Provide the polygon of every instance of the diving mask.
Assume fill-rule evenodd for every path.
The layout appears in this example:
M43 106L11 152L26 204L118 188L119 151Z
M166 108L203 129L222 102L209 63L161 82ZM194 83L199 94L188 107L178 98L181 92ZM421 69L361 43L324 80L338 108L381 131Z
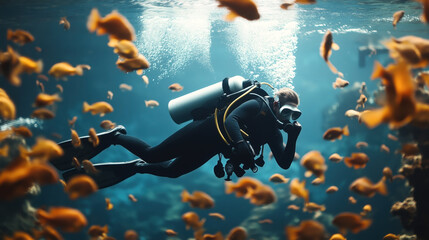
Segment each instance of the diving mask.
M301 115L301 111L295 106L287 104L284 104L279 110L280 115L283 121L297 120Z

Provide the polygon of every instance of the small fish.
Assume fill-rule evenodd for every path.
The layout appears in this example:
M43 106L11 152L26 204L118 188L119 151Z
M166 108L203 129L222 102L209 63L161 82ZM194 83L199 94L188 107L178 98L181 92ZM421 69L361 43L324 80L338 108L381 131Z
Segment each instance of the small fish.
M25 72L29 74L34 73L41 73L43 69L43 61L41 60L35 61L27 57L21 56L19 56L20 70L21 72Z
M355 110L351 109L349 111L348 109L345 113L345 117L346 116L350 118L354 118L352 117L359 118L361 114L361 113Z
M234 227L229 233L225 239L234 240L246 240L248 235L246 229L242 227Z
M225 20L227 21L231 21L235 20L236 17L240 16L250 21L259 19L260 17L256 4L251 0L217 0L219 3L218 7L226 7L230 12L225 16Z
M371 225L372 221L368 219L362 219L360 215L353 213L348 212L344 212L335 216L333 220L332 219L332 224L338 227L340 232L344 235L347 233L347 229L351 231L355 234L361 231L366 229Z
M98 171L93 165L91 161L87 160L83 160L81 163L84 169L87 174L97 174L98 172Z
M342 235L338 233L337 234L333 234L330 238L329 240L346 240L346 238Z
M159 103L155 100L145 100L145 103L146 107L152 107L150 108L157 107L159 106Z
M70 199L74 200L78 198L85 197L90 195L98 190L98 186L97 185L92 178L86 175L79 175L72 177L67 183L65 190L68 194L70 198Z
M335 67L329 60L329 58L332 52L332 48L334 50L339 50L339 46L335 43L333 41L332 32L329 30L327 30L325 34L322 42L320 48L320 54L321 56L327 64L331 71L335 74L339 74L338 70Z
M181 195L182 199L182 202L189 202L191 207L196 208L206 209L215 207L214 206L214 200L207 194L203 192L199 191L194 191L192 195L187 191L185 190L184 189Z
M280 5L280 9L281 8L285 10L287 10L295 4L293 3L283 3Z
M138 201L133 194L129 194L128 197L132 202L137 202Z
M343 157L338 154L339 153L335 153L333 154L329 157L330 162L331 161L337 163L343 160Z
M59 91L61 93L63 93L63 89L64 90L62 86L59 84L57 84L56 87Z
M88 233L88 234L91 238L92 239L98 239L99 237L102 238L108 233L108 227L107 225L103 226L97 225L93 225L89 228Z
M66 62L61 62L53 65L50 69L48 73L53 76L57 79L60 78L64 80L66 80L66 76L72 76L77 75L82 76L83 74L83 70L85 69L89 70L92 68L88 65L82 64L75 67Z
M209 213L209 216L220 219L221 220L225 220L225 216L219 213Z
M99 11L95 8L93 8L88 18L87 25L88 30L91 32L97 31L97 35L109 34L109 39L122 40L134 41L136 39L135 32L133 27L125 17L115 10L114 10L103 18L100 16Z
M77 116L75 116L71 119L73 120L68 120L68 125L73 128L75 125L77 118Z
M285 183L285 184L289 182L289 178L286 178L282 175L278 173L276 173L272 175L269 179L270 182L277 183Z
M194 212L187 212L182 215L182 219L185 223L186 225L186 229L188 229L191 227L195 230L202 228L206 220L205 219L199 220L199 216Z
M90 105L86 102L83 103L83 112L91 112L92 115L99 114L100 114L100 117L103 117L105 114L113 112L113 107L108 103L104 101L99 101L101 102L97 102L91 105Z
M167 229L165 232L167 236L177 236L178 234L178 233L171 229Z
M398 141L398 138L395 136L389 133L387 136L388 138L389 139L393 141Z
M32 158L39 161L44 162L48 161L50 159L56 158L62 156L64 153L63 149L55 142L51 140L43 138L44 137L38 137L35 144L31 149L30 151L24 151L23 155L24 154Z
M131 41L127 40L122 40L118 41L110 41L111 47L114 47L114 53L115 53L124 58L134 58L138 57L138 50L137 48Z
M330 187L326 189L326 193L334 193L338 191L338 187L336 186L330 186Z
M96 132L94 128L90 128L89 131L89 142L92 142L94 148L98 146L99 144L99 139Z
M344 158L344 162L347 167L354 167L355 169L364 168L368 162L369 161L369 157L364 153L361 152L357 153L352 153L350 157L346 157Z
M36 213L36 217L43 226L47 224L53 227L58 228L65 232L78 232L87 225L87 219L79 210L71 208L65 207L51 207L49 213L41 209L37 209Z
M42 49L40 47L36 46L35 49L37 52L42 52Z
M349 188L350 190L359 194L363 196L369 197L373 197L376 193L377 192L383 195L387 195L387 189L385 183L385 178L383 177L379 182L375 184L371 182L368 178L364 177L362 177L357 179L352 183L351 184Z
M287 209L295 210L296 211L300 210L300 207L296 205L292 204L288 206Z
M235 192L236 197L243 197L249 199L252 204L259 205L266 205L272 203L276 201L276 197L275 193L272 188L268 186L263 184L258 180L254 178L248 177L244 177L239 179L237 183L235 184L231 182L225 182L225 192L228 194Z
M363 210L360 214L361 216L365 216L372 211L372 206L370 204L366 204L363 208Z
M387 153L390 153L390 148L384 144L383 143L380 147L380 150Z
M292 240L303 239L324 239L325 231L325 229L323 225L316 221L312 220L305 220L300 222L300 225L296 227L292 226L287 226L285 229L286 234L288 237L286 238Z
M119 57L116 63L117 67L121 70L127 73L130 72L137 70L144 69L146 69L150 67L150 64L148 60L141 54L134 58L123 59L122 61Z
M364 108L365 108L365 104L367 101L367 97L363 94L361 94L359 98L356 102L357 102L356 109L355 107L356 111L359 107Z
M105 198L106 206L106 210L110 211L111 210L112 210L114 206L111 202L109 198Z
M349 136L349 129L347 125L343 128L337 127L331 128L326 131L323 136L323 139L327 140L334 141L337 139L341 139L343 135L345 136Z
M41 92L45 92L45 88L43 83L38 80L36 80L36 84L39 88Z
M363 147L366 148L368 147L368 143L363 141L360 141L356 143L355 147L358 149L363 148Z
M404 15L405 12L401 10L402 11L398 11L393 14L393 19L392 23L393 27L397 28L396 27L397 23L401 20Z
M383 237L383 240L400 240L400 236L390 233L388 234Z
M0 88L0 114L4 119L9 120L15 119L16 115L16 109L15 105L6 92L6 91Z
M142 78L143 82L146 84L146 88L149 84L149 80L147 76L145 75L143 75Z
M107 94L107 99L108 99L112 100L113 98L113 92L112 91L108 91Z
M174 92L178 92L183 90L183 87L178 83L175 83L171 84L168 88Z
M46 75L42 74L38 74L37 77L39 79L43 80L47 82L49 81L49 79Z
M119 90L126 91L132 91L133 87L125 83L121 83L123 84L120 84L119 88L121 89Z
M259 220L258 223L261 224L268 223L266 224L271 224L274 222L270 219L262 219L264 220Z
M140 69L136 70L136 72L137 75L141 75L145 72L144 71L143 69Z
M12 129L14 133L14 134L27 138L32 137L33 135L31 131L31 130L24 126L20 126L18 127L12 127Z
M313 185L319 185L323 183L324 183L324 179L322 178L316 177L318 178L316 178L310 183Z
M307 170L306 175L306 177L310 177L313 173L317 178L320 178L322 184L324 182L325 178L324 174L327 168L324 157L323 157L319 151L314 151L307 152L301 159L301 165Z
M349 85L349 82L338 77L337 79L336 77L336 81L332 83L332 85L334 89L339 88L343 88Z
M62 17L60 21L59 22L60 25L63 24L64 30L69 30L71 25L70 26L70 22L65 18L67 17Z
M23 44L29 43L34 41L34 38L32 34L27 31L19 29L17 29L14 31L10 29L8 29L7 32L7 40L10 40L20 45L25 45Z
M124 239L127 240L138 240L139 238L139 237L136 231L132 230L127 230L124 235Z
M309 203L305 203L305 205L303 209L304 212L309 212L311 213L317 211L325 211L326 209L327 208L323 205L319 205L315 203L311 202L307 202Z
M75 157L72 158L72 163L75 168L75 169L80 170L81 170L81 165L77 158Z
M357 200L352 196L351 195L348 199L348 201L352 204L356 204L357 202Z
M392 170L388 167L384 167L382 172L384 177L391 182L393 181L393 174Z
M14 86L20 86L21 84L21 79L19 76L21 73L19 55L18 53L14 51L12 47L8 46L6 52L1 52L0 50L0 71L9 82L10 83Z
M50 95L45 93L39 93L35 100L34 104L32 105L35 107L44 107L50 105L51 105L56 102L62 101L61 97L57 94Z
M74 129L71 129L71 139L72 145L76 148L81 146L81 141L78 134L77 133Z
M105 130L109 130L114 128L115 126L116 128L116 123L114 123L109 120L104 120L100 123L100 127L104 129Z
M296 178L292 180L290 184L290 193L304 199L306 203L309 202L309 190L305 188L305 180L304 180L301 182L299 182L298 178Z

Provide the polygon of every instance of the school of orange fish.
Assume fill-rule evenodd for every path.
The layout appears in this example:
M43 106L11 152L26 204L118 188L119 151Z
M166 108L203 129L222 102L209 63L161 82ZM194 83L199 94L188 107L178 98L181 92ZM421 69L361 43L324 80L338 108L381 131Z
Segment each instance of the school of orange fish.
M366 85L362 84L356 108L348 110L344 115L350 118L356 118L371 129L385 122L393 129L409 124L427 127L429 123L429 105L415 100L415 89L429 86L429 74L423 72L413 76L412 70L429 65L429 40L413 36L406 36L401 38L388 40L384 43L395 63L385 67L376 61L371 79L380 79L386 93L385 104L377 109L364 110L359 113L358 108L364 109L367 100ZM33 184L45 185L60 182L71 199L78 199L94 193L98 188L95 182L88 176L76 176L66 183L58 177L58 172L48 164L49 159L63 155L62 149L53 141L38 137L35 145L30 149L21 146L19 155L4 169L0 172L0 199L9 201L25 195ZM109 38L108 46L114 48L114 53L118 54L117 67L125 72L136 71L140 76L150 65L148 60L139 52L133 42L136 38L134 28L123 15L114 10L103 18L95 7L88 16L87 27L90 32L95 32L99 35L107 34ZM37 208L36 215L40 228L34 230L33 234L18 232L4 239L63 239L58 230L65 232L78 232L89 223L86 218L79 210L66 207L50 207L49 210ZM35 61L28 57L22 56L9 45L6 52L0 52L0 69L3 76L14 86L20 86L21 82L20 73L37 74L40 80L49 81L48 77L42 74L43 68L42 60ZM255 205L269 205L277 200L276 194L273 188L254 178L242 176L237 183L225 182L225 193L248 199ZM343 212L334 217L332 224L338 227L339 232L330 236L330 240L342 240L348 231L357 233L370 227L372 220L365 217L372 211L371 205L366 204L361 213ZM290 194L302 198L304 202L302 207L293 204L288 206L290 210L322 213L327 210L325 206L310 201L310 192L305 186L307 180L289 179L277 173L268 178L272 184L289 184ZM225 238L221 232L214 234L205 233L204 226L206 219L201 219L194 211L183 213L182 217L187 229L192 228L196 239L247 239L246 228L234 227ZM393 176L391 168L385 167L380 182L374 183L364 176L350 183L349 190L363 196L372 197L377 193L384 195L388 194L385 180L402 179L399 175ZM229 11L224 20L232 21L237 17L242 17L248 20L256 20L261 18L256 5L252 0L217 0L220 7L226 7ZM55 117L55 110L52 106L61 100L62 86L57 84L58 93L48 94L44 92L43 82L36 81L41 91L33 103L35 109L31 116L36 118L47 119ZM301 158L300 163L306 170L305 177L315 176L312 185L319 185L325 182L327 167L324 156L316 149L307 153ZM301 221L300 226L285 226L286 239L309 239L314 240L323 239L326 234L324 226L315 220ZM333 84L333 89L347 87L349 83L329 60L332 50L339 50L339 46L333 41L332 32L328 30L323 38L320 48L320 55L333 73L339 76ZM80 64L74 67L66 62L60 62L53 65L47 73L57 79L64 79L68 76L83 75L85 70L92 69L88 64ZM209 209L214 207L215 200L205 192L196 191L191 194L184 189L180 198L194 208ZM334 152L328 159L334 163L344 162L347 167L358 169L364 168L370 159L364 152L355 152L344 157ZM16 119L16 107L5 91L0 88L0 116L6 120ZM105 100L91 104L83 102L83 111L103 116L114 111L113 107ZM7 39L21 45L34 41L32 34L22 29L15 30L7 29ZM335 141L350 135L348 126L329 128L321 138L331 141ZM22 126L0 132L0 142L9 137L18 136L26 138L33 137L29 128ZM87 232L91 239L115 239L108 235L108 226L92 225ZM78 117L74 117L69 123L73 147L79 147L81 143L77 132L73 129ZM85 171L92 172L96 171L89 159L80 162L75 158L72 164L77 168L84 167ZM407 155L419 154L414 144L405 144L398 152ZM281 4L281 8L286 10L295 4L316 4L315 0L297 0L294 2ZM422 23L429 17L428 1L421 0L423 6ZM100 143L95 131L92 127L89 131L90 140L95 147ZM404 15L404 10L393 13L393 27L395 27ZM123 235L126 240L139 239L135 230L129 230ZM103 120L99 125L104 129L114 128L116 124L108 120ZM173 91L181 91L184 87L175 82L168 88ZM145 100L146 107L156 107L160 104L155 100ZM60 21L66 31L70 28L70 23L64 16ZM9 149L6 145L0 149L0 155L5 157L9 156ZM336 186L329 186L326 190L326 194L333 194L340 189ZM208 215L221 220L226 220L222 213L213 212ZM171 228L165 231L166 236L175 236L179 234ZM118 87L124 91L132 91L132 87L124 83ZM115 205L106 197L106 209L111 210ZM358 150L369 146L364 142L359 142L355 144ZM272 219L260 219L259 224L272 224ZM399 239L395 234L387 234L384 239ZM391 150L384 144L379 148L387 153ZM139 201L130 193L127 198L134 202ZM145 75L141 77L147 86L150 80ZM113 91L108 91L107 99L113 99ZM356 203L354 197L350 195L349 202ZM394 135L389 134L388 139L397 140ZM35 51L42 51L38 46Z

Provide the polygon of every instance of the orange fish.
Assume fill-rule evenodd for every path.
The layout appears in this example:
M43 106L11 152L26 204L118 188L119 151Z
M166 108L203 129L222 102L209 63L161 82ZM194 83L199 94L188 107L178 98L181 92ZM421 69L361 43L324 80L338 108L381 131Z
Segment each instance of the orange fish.
M362 177L357 179L352 183L351 184L349 188L350 190L359 194L363 196L369 197L373 197L375 194L377 192L383 195L387 195L387 188L385 184L385 178L383 177L379 182L375 184L371 182L368 178L364 177Z
M94 128L90 128L89 131L89 142L92 142L94 147L94 148L98 146L99 144L99 139Z
M8 29L7 32L7 39L19 44L19 45L23 45L34 41L34 38L32 34L27 31L19 29L17 29L14 31L10 29Z
M276 173L272 175L269 179L270 182L277 183L287 183L289 182L289 178L286 178L282 175L278 173Z
M314 179L311 183L313 185L319 185L323 183L324 183L324 179L318 177Z
M209 213L209 216L217 218L223 220L225 220L225 218L222 214L218 213Z
M43 226L41 231L37 230L33 230L34 236L37 239L41 239L39 238L44 237L44 239L55 240L62 240L64 239L58 231L51 226L47 225Z
M106 206L106 210L110 211L111 210L112 210L114 206L111 202L109 198L105 198Z
M256 4L251 0L217 0L219 3L218 7L226 7L230 12L225 16L225 20L227 21L231 21L235 20L236 17L240 16L248 20L256 20L260 18L260 17Z
M35 109L30 116L34 118L43 119L51 119L55 117L55 113L48 109L44 108L38 108L40 109Z
M136 231L132 230L127 230L124 235L124 239L127 240L138 240L139 238L139 237Z
M202 238L202 240L224 240L224 238L221 232L217 232L216 234L204 234ZM195 239L199 239L197 236Z
M65 18L67 17L62 17L60 21L59 22L60 25L63 24L64 30L69 30L71 26L70 22Z
M334 141L337 139L341 139L342 137L342 135L347 136L349 136L349 129L347 125L343 128L337 127L331 128L326 131L323 136L323 139L327 140Z
M400 240L400 236L390 233L388 234L383 237L383 240Z
M113 98L113 92L109 91L107 91L107 99L108 99L112 100Z
M25 149L21 149L23 150L23 154L32 158L39 161L44 162L48 161L50 159L56 158L61 156L65 153L64 152L60 146L55 142L51 140L46 139L42 137L38 137L36 141L36 144L32 147L30 151L26 151Z
M295 0L295 3L302 4L315 4L316 2L316 0Z
M390 153L390 151L389 147L384 144L383 143L380 147L380 150L386 152L386 153Z
M41 224L43 225L47 224L53 227L58 228L65 232L77 232L87 225L87 221L85 216L78 210L76 209L64 207L51 207L49 212L44 211L46 210L38 209L36 212L36 217Z
M325 211L326 209L327 208L323 205L319 205L315 203L311 202L307 202L309 203L305 203L305 205L303 209L304 212L309 212L311 213L317 211Z
M288 206L287 209L295 210L296 211L301 210L299 209L301 208L296 205L292 204Z
M334 89L339 88L343 88L349 85L349 81L344 80L340 78L336 78L336 81L332 83L332 85Z
M122 59L122 61L119 57L116 63L116 64L119 69L127 73L130 72L137 70L146 69L150 67L150 64L146 58L141 54L140 53L137 57L133 58Z
M36 46L35 49L37 52L41 52L42 50L40 47Z
M365 104L367 101L367 97L363 94L361 94L359 98L356 102L357 104L355 108L357 110L359 107L364 108L365 108Z
M72 163L74 167L78 170L81 170L81 165L77 158L75 157L72 158Z
M335 43L334 44L332 34L330 30L327 30L325 34L322 42L320 48L320 54L323 59L324 59L331 71L335 74L339 74L338 70L335 67L329 60L329 58L332 52L332 48L334 50L339 50L339 46Z
M87 196L97 191L98 190L98 186L97 185L91 177L84 175L77 175L69 180L67 183L65 190L68 194L70 198L70 199L74 200L78 198Z
M247 238L247 232L245 228L241 227L236 227L232 229L227 236L226 239L231 240L246 240Z
M354 118L352 117L359 118L361 114L362 113L355 110L351 109L349 111L348 109L345 113L345 117L346 116L350 118Z
M4 119L9 120L15 119L16 115L16 109L15 105L4 90L0 88L0 114Z
M346 157L344 158L344 162L347 167L354 167L355 169L364 168L368 162L369 161L369 157L364 153L360 153L353 153L352 154L350 157Z
M279 6L283 9L286 10L290 8L290 7L294 5L294 3L283 3Z
M4 236L4 240L34 240L34 238L32 236L25 232L19 231L16 232L15 231L12 237Z
M371 224L372 221L368 219L362 219L360 215L353 213L347 212L346 212L338 214L333 220L332 223L339 228L339 230L344 236L347 232L347 230L349 230L356 234L357 233L368 228Z
M46 75L42 74L38 74L37 77L39 79L46 81L46 82L50 80L49 79Z
M111 42L111 47L114 47L114 53L115 53L124 58L134 58L138 57L138 50L134 44L131 41L127 40L114 41L116 40L112 41Z
M123 83L119 85L120 90L125 91L132 91L133 87L132 86L125 83Z
M388 140L389 139L393 141L398 141L398 138L395 136L391 134L388 134L387 138L388 136Z
M14 133L14 134L27 138L32 137L33 134L32 133L28 128L24 126L19 126L21 127L12 127L12 129Z
M20 56L19 58L20 68L20 72L25 72L29 74L34 73L41 73L43 69L43 64L42 60L35 61L27 57Z
M382 172L384 177L391 182L392 182L393 178L393 174L392 170L388 167L384 167Z
M356 204L357 202L357 200L352 196L351 195L348 199L348 201L352 204Z
M182 201L183 202L189 202L191 207L195 208L199 208L206 209L214 207L214 200L207 194L203 192L199 191L194 191L192 195L186 190L183 190L182 195L181 193Z
M143 75L142 78L143 82L146 84L146 88L148 86L149 82L149 80L147 76L145 75Z
M258 223L262 224L266 223L271 224L274 222L270 219L262 219L264 220L259 220Z
M105 114L113 112L113 108L109 103L102 101L98 102L97 102L91 105L90 105L86 102L83 103L83 112L91 112L92 115L99 114L100 114L100 117L103 117Z
M330 187L326 189L326 193L333 193L338 191L338 187L336 186L330 186Z
M56 94L51 95L43 93L39 93L33 105L33 106L38 107L43 107L48 105L52 105L55 101L56 102L63 100L58 96L60 95Z
M145 100L145 103L146 107L151 107L151 108L159 106L159 103L155 100Z
M0 148L0 156L7 157L9 154L9 145L4 145L4 146Z
M370 204L366 204L362 209L363 210L360 214L361 216L365 216L370 212L372 211L372 206Z
M133 194L129 194L128 197L132 202L137 202L138 201Z
M38 80L36 80L36 84L39 88L41 92L44 92L45 90L44 84Z
M405 36L398 39L393 38L389 40L384 42L384 44L389 50L390 56L394 59L398 61L402 59L407 63L412 65L413 68L422 68L426 67L428 63L427 48L429 45L429 40L415 36L409 35L410 36Z
M85 69L90 70L90 66L88 65L78 65L75 67L66 62L59 62L61 63L57 63L52 66L48 73L53 76L57 79L60 78L64 80L66 80L66 76L72 76L77 75L82 76L83 74L83 70Z
M0 50L0 68L1 72L10 83L14 86L20 86L21 84L21 80L19 76L21 72L19 56L19 54L15 52L12 48L8 46L7 51L8 52L1 52Z
M404 15L405 12L403 11L398 11L394 13L393 16L393 21L392 23L393 27L396 27L397 23L401 20Z
M103 18L100 17L99 11L95 8L93 8L88 18L87 27L90 32L93 32L97 30L98 35L109 34L109 39L134 41L136 39L135 32L133 27L125 17L120 14L115 10L110 13Z
M183 86L182 86L178 83L174 83L172 84L168 87L168 88L174 92L182 91L183 90Z
M187 212L182 215L182 219L185 223L186 225L186 229L188 229L191 227L195 230L202 228L206 220L205 219L199 220L199 216L194 212Z
M417 143L406 143L405 145L404 143L399 151L399 153L403 154L403 157L414 156L419 155L420 153L420 149L418 147Z
M93 225L89 228L88 233L88 234L91 238L92 239L96 239L105 237L108 232L108 227L107 225L103 226L97 225Z
M346 239L343 235L336 233L338 234L333 234L330 238L329 240L346 240Z
M368 143L366 142L361 141L356 143L356 148L359 149L363 147L367 148L368 147Z
M249 188L247 192L247 193L244 197L251 200L250 201L250 202L255 205L267 205L272 203L276 201L276 195L274 191L270 186L265 185L261 185L256 188L257 189Z
M296 178L292 180L290 184L290 193L295 195L304 199L306 203L309 202L309 190L305 188L305 180L304 180L301 182L299 182L298 178Z
M71 139L72 145L76 148L81 146L81 141L78 134L77 133L74 129L71 129Z
M70 127L74 127L75 123L77 119L77 116L75 116L71 119L73 120L68 120L68 123Z
M56 87L59 91L61 93L63 93L63 87L59 84L57 84Z
M93 165L91 161L87 160L83 160L81 163L86 173L91 174L97 174L98 172L98 171Z
M165 232L167 236L177 236L178 234L178 233L171 229L167 229Z
M319 151L311 151L307 153L301 158L301 165L306 168L307 172L306 170L305 177L310 177L312 173L313 174L317 177L318 177L323 183L325 178L324 174L327 168L324 157L323 157Z
M323 225L316 221L312 220L305 220L300 223L300 226L295 227L289 226L285 227L285 232L288 237L287 239L292 240L310 239L313 240L323 240L324 238L325 230Z
M235 192L237 198L238 197L243 197L247 194L249 189L255 189L261 185L263 184L258 180L254 178L248 177L241 177L235 185L233 182L228 182L230 181L225 182L225 190L226 194L229 194Z
M109 120L104 120L100 123L100 127L104 129L105 130L109 130L115 127L116 127L116 123L114 123Z
M336 162L338 162L342 161L343 157L336 153L332 154L329 158L330 161L338 163Z

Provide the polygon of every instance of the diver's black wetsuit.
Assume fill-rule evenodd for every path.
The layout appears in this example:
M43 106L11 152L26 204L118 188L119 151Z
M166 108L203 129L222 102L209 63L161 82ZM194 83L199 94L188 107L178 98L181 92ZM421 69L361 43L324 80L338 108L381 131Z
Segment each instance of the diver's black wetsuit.
M230 149L221 138L216 128L213 115L203 120L193 121L169 137L160 144L152 147L137 138L121 134L117 135L112 143L120 145L148 163L139 166L136 172L143 173L147 173L159 176L175 178L197 169L218 153L229 155ZM246 101L234 109L226 118L225 125L233 143L237 143L244 139L240 132L240 128L249 134L249 141L257 154L261 146L267 142L279 166L285 169L289 168L295 153L296 137L290 138L289 136L286 149L283 144L283 138L276 119L271 112L271 110L264 101L258 98L254 98ZM220 127L223 128L221 120ZM225 138L227 136L224 131Z

